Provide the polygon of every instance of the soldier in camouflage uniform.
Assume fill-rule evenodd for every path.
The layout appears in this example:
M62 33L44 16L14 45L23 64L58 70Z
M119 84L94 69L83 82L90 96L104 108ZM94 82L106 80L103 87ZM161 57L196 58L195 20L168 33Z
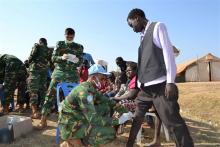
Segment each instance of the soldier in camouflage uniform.
M75 31L71 28L67 28L65 31L66 41L59 41L57 44L52 56L52 61L54 64L55 68L52 74L51 78L52 78L46 95L44 104L43 105L41 113L42 115L40 124L37 128L42 129L47 126L46 122L47 116L50 113L52 105L53 105L53 101L56 97L56 87L58 83L63 81L68 82L74 82L79 83L79 76L77 71L77 67L79 67L82 63L82 56L83 50L82 45L73 42L73 40L75 36Z
M4 92L5 96L3 100L2 99L3 111L4 114L8 114L9 112L9 104L13 101L15 89L18 88L18 91L17 102L21 108L22 107L23 107L24 102L23 99L25 91L26 82L26 78L27 72L25 66L21 60L14 56L13 55L3 54L4 55L0 55L0 85L4 87Z
M49 68L49 64L51 59L51 54L49 49L47 46L47 40L44 38L40 38L39 43L36 43L32 49L31 53L28 60L29 64L29 76L27 80L28 85L28 89L30 96L30 100L32 111L32 118L36 119L37 118L39 117L39 113L37 111L37 107L40 102L38 102L39 98L41 98L41 99L45 97L47 88L47 77Z
M54 65L51 58L52 56L52 54L54 50L55 49L50 47L48 48L49 50L50 59L49 66L50 64L47 77L47 88L48 90L49 85L51 81L51 76L54 69ZM42 102L42 104L43 104L43 103Z
M80 139L84 145L97 146L105 144L111 141L115 138L116 132L113 126L123 123L128 120L132 117L130 113L126 113L127 111L122 105L116 104L116 102L106 97L97 90L105 83L103 82L107 77L106 72L102 66L95 63L89 70L89 79L73 89L69 95L65 99L61 104L62 109L59 116L59 122L61 129L61 138L65 141L61 145L61 147L67 146L73 144L72 141L80 142ZM113 118L109 115L113 111L120 113L124 113L119 119Z

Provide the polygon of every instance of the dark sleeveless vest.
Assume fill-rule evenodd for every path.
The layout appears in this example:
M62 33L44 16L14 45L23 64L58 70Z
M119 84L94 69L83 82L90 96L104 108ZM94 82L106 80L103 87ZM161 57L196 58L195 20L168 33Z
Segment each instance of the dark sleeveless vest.
M139 48L138 57L138 79L142 84L145 83L149 82L166 75L166 68L163 55L162 49L158 48L153 42L153 33L156 22L152 22L154 23L151 23L143 39Z

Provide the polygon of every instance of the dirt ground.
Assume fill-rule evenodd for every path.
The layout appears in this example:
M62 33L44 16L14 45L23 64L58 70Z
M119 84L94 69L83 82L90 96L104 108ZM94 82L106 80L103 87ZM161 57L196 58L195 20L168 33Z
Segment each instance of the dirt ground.
M189 128L191 134L197 147L220 147L220 86L220 82L213 82L209 83L184 83L178 84L180 93L179 101L181 109L181 113L186 121ZM30 133L22 136L20 138L16 139L14 143L10 145L0 145L0 147L58 147L55 143L56 122L57 116L56 114L52 114L49 119L48 124L49 127L45 130L41 131L34 130ZM124 147L127 139L130 128L130 124L125 127L125 133L117 137L117 139L111 143L105 146L108 147ZM150 142L152 138L153 133L153 129L144 129L144 134L142 138L142 144L134 146L138 147L142 147L144 142ZM162 132L162 146L167 147L174 147L173 142L166 142ZM39 122L39 120L34 120L32 125L36 126ZM29 112L22 115L27 115L31 113Z

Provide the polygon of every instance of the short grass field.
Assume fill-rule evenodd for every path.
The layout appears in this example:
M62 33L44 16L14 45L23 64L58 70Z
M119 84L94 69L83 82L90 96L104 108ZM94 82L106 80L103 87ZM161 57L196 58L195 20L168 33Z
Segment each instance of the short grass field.
M180 109L181 114L184 118L189 128L191 134L197 147L220 147L220 82L205 82L203 83L182 83L178 84L179 89L180 93L179 102L181 110ZM10 145L0 145L5 147L54 147L58 146L55 142L55 135L57 115L56 114L52 114L49 119L48 124L49 127L45 130L41 131L34 130L34 131L28 134L24 135L17 139L16 139L14 143ZM116 140L109 144L105 145L107 147L124 147L128 137L130 128L130 123L125 128L125 133L117 137ZM143 143L152 141L153 129L144 129L144 133L142 140ZM162 146L167 147L174 147L173 142L166 142L162 133ZM32 125L36 126L39 122L39 120L34 120ZM144 144L134 145L137 147L142 147ZM30 111L26 113L21 115L30 115Z

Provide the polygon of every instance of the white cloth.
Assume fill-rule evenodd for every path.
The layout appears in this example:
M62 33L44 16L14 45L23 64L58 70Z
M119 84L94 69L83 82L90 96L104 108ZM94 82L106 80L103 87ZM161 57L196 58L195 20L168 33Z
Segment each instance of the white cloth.
M70 40L65 40L65 43L69 44L74 42L72 41L74 40L68 41Z
M173 47L169 39L166 27L163 23L159 22L155 25L153 33L153 42L157 47L162 49L165 63L167 74L166 76L163 76L159 78L152 81L146 82L148 83L144 83L143 82L144 86L148 86L157 84L167 81L167 83L175 83L176 72L176 68L175 59L173 51ZM142 41L151 23L150 21L149 21L146 26L144 31L141 32L141 41ZM141 84L138 80L138 87L142 86L141 85Z
M67 60L68 61L75 63L78 63L79 61L79 59L73 54L67 54L68 57Z
M134 118L134 114L131 112L127 112L129 113L123 113L122 115L118 120L119 124L122 124L131 119L132 119L133 116Z

